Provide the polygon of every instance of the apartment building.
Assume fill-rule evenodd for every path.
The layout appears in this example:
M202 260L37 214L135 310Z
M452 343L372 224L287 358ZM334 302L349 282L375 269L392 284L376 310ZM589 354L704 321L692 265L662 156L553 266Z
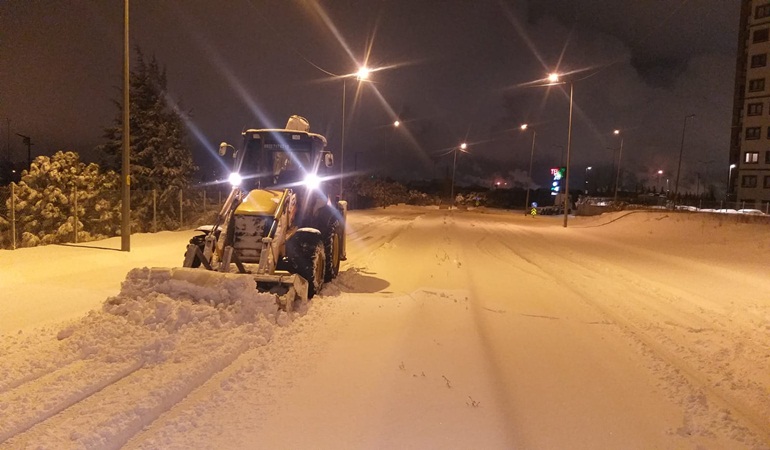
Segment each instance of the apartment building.
M729 173L727 174L729 182L728 191L730 201L746 202L746 207L760 207L761 203L770 201L770 28L770 0L741 0L741 10L731 140Z

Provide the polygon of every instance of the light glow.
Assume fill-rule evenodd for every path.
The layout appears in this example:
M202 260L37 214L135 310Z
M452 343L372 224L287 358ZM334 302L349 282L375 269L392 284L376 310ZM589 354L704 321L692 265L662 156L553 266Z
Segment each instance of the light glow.
M242 182L242 178L239 173L235 172L234 172L229 175L228 180L232 186L239 186Z
M520 127L521 130L526 130L528 128L528 124L522 124Z
M555 83L559 82L560 75L557 73L552 73L548 74L548 81L551 83Z
M304 181L304 185L309 189L314 190L319 188L320 186L321 180L316 174L312 173L306 175Z

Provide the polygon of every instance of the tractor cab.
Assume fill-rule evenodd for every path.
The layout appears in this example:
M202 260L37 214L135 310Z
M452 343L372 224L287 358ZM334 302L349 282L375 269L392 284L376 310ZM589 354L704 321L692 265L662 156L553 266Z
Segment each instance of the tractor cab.
M285 129L250 129L243 132L243 141L241 150L234 152L234 165L230 180L239 182L242 189L247 192L253 189L281 189L290 188L296 191L309 187L315 189L321 188L319 180L327 177L333 164L333 154L326 149L326 140L324 136L310 132L306 119L292 115ZM220 147L220 154L224 154L229 146L224 143Z

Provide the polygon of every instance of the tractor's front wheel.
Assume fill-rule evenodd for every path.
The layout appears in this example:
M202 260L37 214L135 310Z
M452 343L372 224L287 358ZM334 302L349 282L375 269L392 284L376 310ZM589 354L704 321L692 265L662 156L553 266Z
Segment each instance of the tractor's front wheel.
M325 276L324 282L331 282L339 273L341 253L341 225L338 219L334 218L330 220L328 225L324 231L323 236L326 259Z
M290 271L299 275L306 279L308 283L308 299L312 298L316 293L320 291L325 279L326 259L324 247L320 234L313 232L305 232L299 231L286 242L286 254L290 268Z

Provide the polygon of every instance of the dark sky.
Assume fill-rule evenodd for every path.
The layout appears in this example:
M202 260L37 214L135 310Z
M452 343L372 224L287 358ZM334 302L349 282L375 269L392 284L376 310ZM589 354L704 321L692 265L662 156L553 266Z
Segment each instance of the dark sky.
M211 166L207 151L225 140L236 144L243 127L283 126L291 113L308 117L313 131L327 135L332 150L339 150L343 80L332 76L351 73L368 57L368 66L384 68L372 74L370 83L347 79L345 162L347 169L381 170L403 179L445 173L452 157L439 155L466 140L473 155L463 155L458 165L464 181L489 183L497 177L521 180L528 169L531 135L518 130L519 123L530 122L537 129L534 181L545 184L549 167L558 166L566 146L569 103L565 87L522 87L556 69L574 73L573 176L581 178L590 164L597 176L609 176L614 151L620 144L612 129L623 130L623 167L649 180L658 169L675 174L685 115L697 114L687 122L681 191L694 182L697 171L714 183L726 182L739 6L736 0L336 0L332 1L242 0L215 2L208 0L132 0L131 5L131 43L166 67L171 94L189 114L189 139L201 166ZM123 1L69 1L7 0L0 3L0 149L6 152L7 119L10 119L10 155L19 162L27 157L17 132L33 137L33 155L73 149L91 158L105 128L118 113L111 101L118 99L122 78ZM406 122L406 127L392 128L394 114Z

